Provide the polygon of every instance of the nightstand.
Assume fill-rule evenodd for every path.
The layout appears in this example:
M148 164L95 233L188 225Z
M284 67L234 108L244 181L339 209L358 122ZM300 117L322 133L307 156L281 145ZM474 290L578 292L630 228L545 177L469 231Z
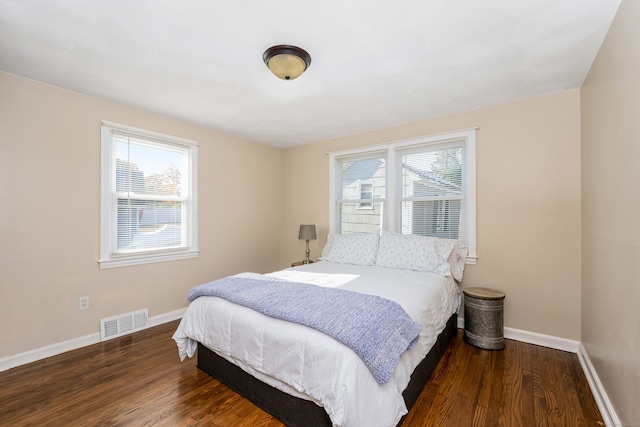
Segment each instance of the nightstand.
M500 291L492 289L479 287L464 288L464 341L479 348L493 350L499 350L504 348L503 315L503 303L506 295Z
M293 262L291 265L291 267L302 266L300 265L304 265L307 263L304 261L299 261L297 262ZM313 263L315 261L310 260L309 263Z

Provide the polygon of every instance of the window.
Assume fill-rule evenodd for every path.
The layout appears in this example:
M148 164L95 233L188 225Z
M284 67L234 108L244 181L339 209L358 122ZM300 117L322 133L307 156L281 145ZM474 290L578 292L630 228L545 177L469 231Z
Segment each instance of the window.
M373 199L373 182L360 182L359 186L360 188L360 200L366 200ZM358 209L373 209L373 202L361 202L358 207Z
M187 140L107 122L103 122L101 137L102 150L101 169L101 217L100 268L108 268L196 257L198 253L197 238L197 143Z
M462 166L464 151L464 144L461 140L453 143L429 145L406 149L398 150L398 171L401 176L402 190L400 197L401 209L401 233L406 234L416 234L451 239L457 239L463 235L462 212L464 197L463 173Z
M419 138L378 146L330 153L331 185L330 229L332 233L378 232L382 230L406 234L415 234L461 240L469 249L468 263L474 264L476 259L475 236L475 129Z
M338 175L336 182L339 187L335 189L338 195L337 200L338 217L339 223L338 227L341 233L374 232L381 229L384 208L386 187L386 159L383 153L379 152L362 156L354 156L342 159L337 163ZM365 190L369 187L371 191L363 191L363 183Z

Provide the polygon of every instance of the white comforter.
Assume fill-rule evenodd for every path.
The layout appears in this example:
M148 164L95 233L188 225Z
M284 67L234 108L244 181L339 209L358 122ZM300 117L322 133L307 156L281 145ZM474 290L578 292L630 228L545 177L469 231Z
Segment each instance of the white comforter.
M444 277L431 273L397 269L319 262L269 274L288 280L342 288L381 296L398 302L413 319L423 325L418 344L403 354L391 380L380 386L365 365L352 350L324 334L307 327L267 317L250 309L213 297L200 297L191 303L173 337L177 344L181 360L194 355L198 341L260 380L292 395L310 400L325 408L334 426L354 427L361 426L395 426L407 410L401 394L409 382L411 373L435 343L437 336L444 328L448 319L459 308L460 292L455 282L450 276Z

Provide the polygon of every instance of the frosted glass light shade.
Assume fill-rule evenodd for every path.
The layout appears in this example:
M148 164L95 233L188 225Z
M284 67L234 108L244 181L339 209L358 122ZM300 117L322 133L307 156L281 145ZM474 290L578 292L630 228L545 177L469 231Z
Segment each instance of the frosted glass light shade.
M274 56L269 62L268 66L272 73L281 79L286 80L293 80L300 76L306 69L306 63L300 58L293 55L282 54Z

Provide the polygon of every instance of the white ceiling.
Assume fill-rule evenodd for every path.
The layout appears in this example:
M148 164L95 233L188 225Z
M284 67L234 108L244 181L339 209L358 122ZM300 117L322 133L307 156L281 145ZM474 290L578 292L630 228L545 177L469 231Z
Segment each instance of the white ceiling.
M275 147L288 147L580 87L621 1L615 0L277 0L0 0L0 70L176 118ZM310 68L296 81L282 81L271 74L262 61L263 51L275 44L295 44L307 50L313 59Z

